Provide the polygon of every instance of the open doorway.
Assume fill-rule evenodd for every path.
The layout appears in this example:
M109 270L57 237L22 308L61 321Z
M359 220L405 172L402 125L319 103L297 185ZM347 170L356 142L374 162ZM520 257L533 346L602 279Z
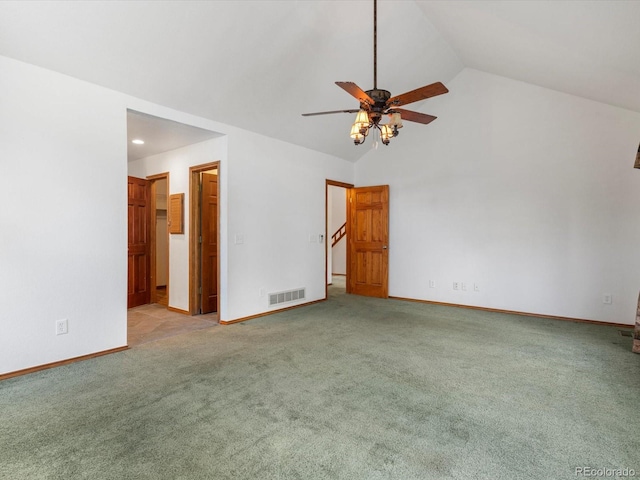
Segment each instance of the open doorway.
M169 240L167 206L169 178L169 173L163 173L147 177L151 184L150 254L151 265L150 270L150 290L151 302L168 307L169 283Z
M325 299L331 294L337 295L346 293L383 298L388 298L389 185L382 185L353 188L353 185L327 180L326 185L326 234L325 291ZM346 277L341 275L341 253L335 248L343 240L346 247L345 264ZM343 224L341 218L346 218Z
M326 297L346 293L347 277L347 246L348 242L347 231L347 192L353 185L335 181L327 180L326 186Z
M191 315L219 312L219 181L219 162L213 162L208 164L190 167L190 256L189 309Z
M190 316L188 295L191 290L191 279L185 274L189 268L189 237L186 232L170 234L172 213L185 213L182 208L172 209L171 199L180 196L188 198L189 183L185 163L198 156L203 143L221 136L222 134L145 113L127 109L127 152L129 184L129 238L128 339L129 347L193 330L217 325L217 314ZM181 221L188 229L188 216Z
M128 205L128 260L127 305L128 309L148 304L150 300L150 282L149 278L150 262L149 222L150 214L150 188L148 180L131 176L128 176L128 187L127 191Z
M167 202L169 173L162 173L145 179L128 176L128 284L127 309L149 304L158 304L167 307L168 303L169 268L169 243L167 223Z

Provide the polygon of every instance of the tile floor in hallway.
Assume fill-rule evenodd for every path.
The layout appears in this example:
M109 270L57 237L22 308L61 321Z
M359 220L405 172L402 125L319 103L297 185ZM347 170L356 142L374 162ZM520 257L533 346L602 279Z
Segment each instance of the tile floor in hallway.
M333 288L334 289L345 289L346 287L346 276L344 275L332 275L332 284L330 284Z
M195 330L219 326L217 313L193 316L186 315L168 310L164 306L156 304L150 304L128 309L128 345L131 347Z

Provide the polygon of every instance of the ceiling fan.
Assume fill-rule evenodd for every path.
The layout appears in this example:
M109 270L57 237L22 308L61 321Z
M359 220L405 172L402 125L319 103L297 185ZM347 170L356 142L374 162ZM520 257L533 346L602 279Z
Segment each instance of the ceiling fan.
M340 87L357 99L360 103L360 109L351 109L309 113L302 114L302 116L310 116L340 113L357 113L357 117L352 127L350 135L356 145L363 143L371 129L377 129L383 144L388 145L391 138L398 136L398 129L402 127L402 119L427 125L438 117L404 109L398 107L446 93L449 91L440 81L393 97L389 91L377 88L377 0L374 0L374 43L373 58L374 62L373 89L364 91L353 82L334 82ZM381 124L381 120L385 115L389 115L389 123Z

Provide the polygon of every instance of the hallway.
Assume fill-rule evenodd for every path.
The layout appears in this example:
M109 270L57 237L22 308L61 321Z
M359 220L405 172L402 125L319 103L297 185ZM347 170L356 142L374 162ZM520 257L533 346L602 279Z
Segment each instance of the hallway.
M219 326L217 313L195 316L191 316L171 311L159 304L150 304L128 309L128 346L132 347L192 331Z

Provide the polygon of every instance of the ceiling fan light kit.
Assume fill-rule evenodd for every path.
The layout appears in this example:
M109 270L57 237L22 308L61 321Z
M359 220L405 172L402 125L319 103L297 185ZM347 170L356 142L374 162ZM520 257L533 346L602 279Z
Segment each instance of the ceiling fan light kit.
M351 109L301 114L305 116L310 116L341 113L358 113L351 128L350 135L356 146L363 143L371 130L378 130L380 139L384 145L389 145L390 139L397 136L402 125L402 119L413 122L427 124L436 119L437 117L413 111L397 108L401 106L448 92L448 90L440 81L397 96L392 97L389 91L377 88L377 0L374 0L374 88L365 92L353 82L334 82L359 101L361 107L357 110ZM384 124L379 123L384 115L390 119Z
M355 121L352 126L350 135L356 145L363 143L371 128L376 128L379 132L380 139L384 145L388 145L391 138L398 136L398 128L402 127L399 114L389 114L390 120L388 124L373 123L366 110L359 110ZM398 123L392 123L394 115L397 116Z

